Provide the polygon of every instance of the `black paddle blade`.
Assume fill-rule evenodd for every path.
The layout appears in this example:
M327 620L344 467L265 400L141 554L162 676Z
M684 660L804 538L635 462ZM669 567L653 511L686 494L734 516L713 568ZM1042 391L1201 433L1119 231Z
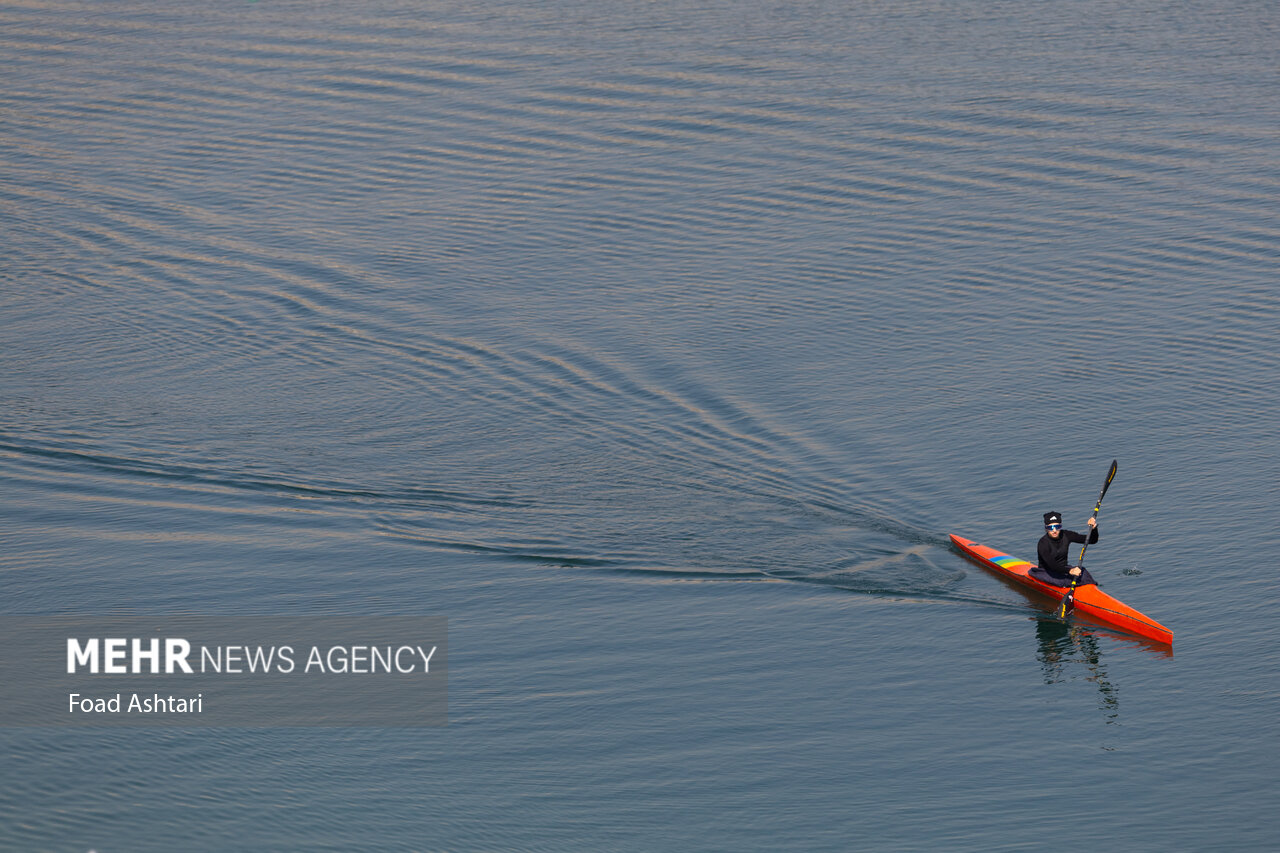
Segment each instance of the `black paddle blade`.
M1118 468L1118 463L1116 459L1112 461L1106 480L1102 489L1097 503L1100 504L1117 472Z

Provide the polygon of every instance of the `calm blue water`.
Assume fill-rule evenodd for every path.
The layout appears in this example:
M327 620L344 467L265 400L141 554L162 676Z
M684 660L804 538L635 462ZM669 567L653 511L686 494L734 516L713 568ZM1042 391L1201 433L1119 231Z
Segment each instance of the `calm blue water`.
M0 730L0 849L17 851L430 850L1018 850L1060 845L1129 850L1273 850L1280 841L1275 541L1280 335L1280 14L1273 3L754 2L86 3L33 0L0 7L0 614L137 609L171 613L431 612L450 619L449 726L431 729ZM1046 509L1082 525L1112 457L1120 461L1088 559L1105 589L1175 630L1173 655L1103 631L1059 628L1038 605L949 550L948 531L1030 557Z

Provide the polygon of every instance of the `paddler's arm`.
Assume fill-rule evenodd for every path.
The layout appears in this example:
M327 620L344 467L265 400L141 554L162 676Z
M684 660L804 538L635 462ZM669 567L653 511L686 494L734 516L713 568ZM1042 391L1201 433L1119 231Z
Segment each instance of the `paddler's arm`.
M1096 518L1090 517L1087 521L1090 531L1088 538L1088 544L1093 544L1097 542L1099 537L1099 533L1097 526ZM1082 574L1079 566L1070 568L1069 573L1072 577L1078 577ZM1079 542L1084 542L1085 538L1083 535L1077 534Z
M1098 541L1099 535L1096 520L1091 517L1087 522L1090 529L1088 536L1073 530L1064 530L1063 535L1066 541L1075 544L1082 544L1087 540L1088 544L1094 544Z
M1099 536L1096 519L1091 516L1087 521L1090 531L1087 538L1088 544L1092 544L1097 543ZM1064 531L1064 533L1070 533L1069 541L1077 543L1084 543L1086 539L1085 535L1072 531ZM1073 578L1081 576L1081 570L1079 566L1074 566L1069 568L1068 574Z

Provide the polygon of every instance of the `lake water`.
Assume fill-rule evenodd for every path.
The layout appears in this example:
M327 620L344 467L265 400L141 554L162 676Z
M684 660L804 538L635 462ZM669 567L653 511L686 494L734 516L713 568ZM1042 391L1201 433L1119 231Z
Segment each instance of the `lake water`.
M641 2L28 2L0 5L0 612L10 615L111 611L215 614L424 613L449 619L449 725L432 729L0 729L0 849L19 851L428 850L432 851L871 850L1276 850L1280 582L1273 567L1280 425L1280 7L1267 2ZM1081 527L1112 458L1120 460L1088 564L1107 591L1174 629L1173 654L1106 631L1059 626L1037 604L952 551L949 531L1031 557L1046 509Z

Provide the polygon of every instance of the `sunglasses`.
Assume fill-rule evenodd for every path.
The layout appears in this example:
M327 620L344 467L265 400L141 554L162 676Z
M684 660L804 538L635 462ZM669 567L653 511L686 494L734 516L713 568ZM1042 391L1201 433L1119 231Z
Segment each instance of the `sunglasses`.
M1061 531L1062 525L1058 523L1054 523L1046 525L1046 530L1052 532Z

